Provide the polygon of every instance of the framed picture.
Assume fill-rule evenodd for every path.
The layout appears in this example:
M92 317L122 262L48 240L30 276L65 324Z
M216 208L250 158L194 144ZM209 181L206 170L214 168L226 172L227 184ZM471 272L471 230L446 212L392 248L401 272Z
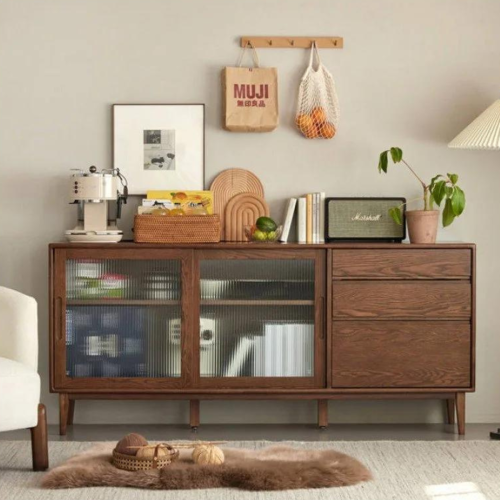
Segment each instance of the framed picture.
M144 194L149 190L179 189L186 190L204 190L204 125L205 119L204 104L114 104L113 109L113 168L119 168L128 180L129 194Z

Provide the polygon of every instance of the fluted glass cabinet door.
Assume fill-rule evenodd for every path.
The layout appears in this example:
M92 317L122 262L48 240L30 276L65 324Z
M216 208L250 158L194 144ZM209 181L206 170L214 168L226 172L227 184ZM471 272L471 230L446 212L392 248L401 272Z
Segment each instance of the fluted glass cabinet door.
M182 256L173 251L159 251L149 250L143 254L132 251L109 252L105 251L94 254L86 250L84 255L75 250L66 252L65 258L58 262L62 292L57 298L60 309L57 320L61 322L60 338L64 340L64 366L60 366L59 374L67 385L76 386L89 381L97 387L107 385L113 378L113 386L154 387L181 386L186 378L186 359L183 347L188 326L183 320L183 304L186 287L183 278L183 266L187 266L186 255Z
M197 345L200 385L211 386L215 385L231 387L248 385L254 387L279 386L308 387L321 384L321 374L318 370L322 363L321 344L323 278L319 274L323 264L321 255L314 251L296 253L292 250L253 250L233 252L221 250L205 251L198 260L200 319L199 341Z

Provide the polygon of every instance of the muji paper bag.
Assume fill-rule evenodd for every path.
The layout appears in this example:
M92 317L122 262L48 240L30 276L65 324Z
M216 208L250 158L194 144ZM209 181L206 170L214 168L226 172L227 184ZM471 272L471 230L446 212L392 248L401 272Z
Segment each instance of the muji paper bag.
M274 130L278 126L279 120L278 105L277 68L260 68L256 50L251 46L253 58L254 67L240 67L246 48L242 52L237 67L225 67L222 72L223 104L223 122L225 130L240 132L266 132Z

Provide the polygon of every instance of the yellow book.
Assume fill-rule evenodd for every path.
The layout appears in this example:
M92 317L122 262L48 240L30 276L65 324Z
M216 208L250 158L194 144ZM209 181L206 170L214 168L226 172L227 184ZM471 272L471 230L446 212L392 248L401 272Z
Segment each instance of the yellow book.
M173 205L183 209L186 214L196 214L204 211L209 215L213 215L213 193L210 191L202 191L155 190L151 191L147 191L147 200L170 201Z
M307 194L306 197L306 243L313 243L313 194Z

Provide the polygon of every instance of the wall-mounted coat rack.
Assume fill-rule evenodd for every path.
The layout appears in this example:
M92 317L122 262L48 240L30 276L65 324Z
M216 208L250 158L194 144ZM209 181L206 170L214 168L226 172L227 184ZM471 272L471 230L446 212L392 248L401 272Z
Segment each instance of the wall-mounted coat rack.
M286 37L282 36L276 37L265 37L261 36L257 37L248 37L241 37L241 47L247 47L249 44L256 48L310 48L315 41L318 48L343 49L343 37Z

